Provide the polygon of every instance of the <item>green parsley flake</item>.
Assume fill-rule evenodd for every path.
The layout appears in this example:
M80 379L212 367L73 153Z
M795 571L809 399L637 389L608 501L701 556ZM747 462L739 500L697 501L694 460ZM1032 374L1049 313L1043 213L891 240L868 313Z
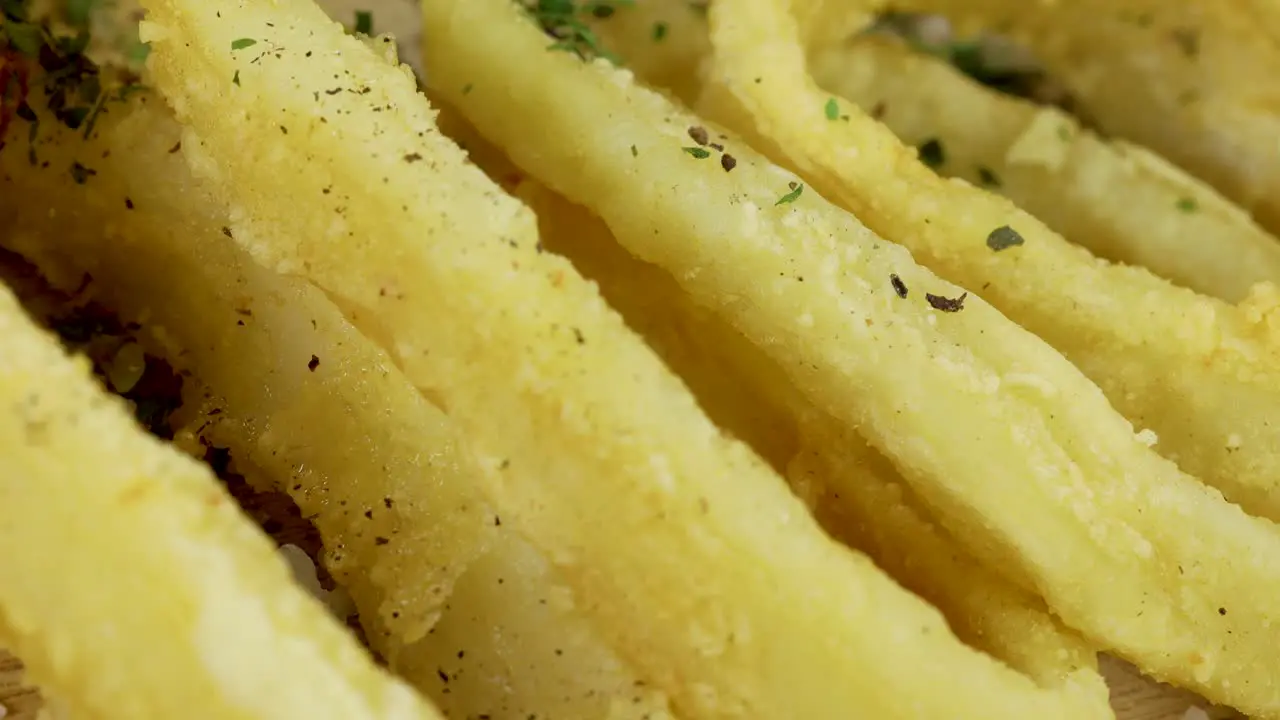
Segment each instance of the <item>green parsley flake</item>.
M824 112L827 119L833 121L839 119L839 108L837 100L833 97L827 101L824 108Z
M1015 247L1023 245L1025 241L1021 235L1015 230L1008 226L1002 226L990 232L986 240L986 244L988 248L995 252L1000 252Z
M705 159L710 156L710 152L703 148L699 147L683 147L683 151L697 159Z
M231 50L236 51L241 50L256 45L258 41L250 38L240 38L231 42Z
M1176 207L1181 211L1188 213L1195 212L1198 208L1197 202L1191 198L1182 198L1177 201Z
M1001 186L1001 181L994 171L985 166L980 166L976 169L982 186L997 188Z
M366 35L373 35L373 12L365 10L357 10L355 13L355 19L354 32Z
M921 145L919 149L919 157L922 163L931 168L936 169L942 166L946 161L946 157L944 148L941 142L937 138L928 140Z
M659 21L653 24L652 31L652 38L654 42L660 42L666 38L669 28L667 23Z
M240 77L240 72L237 68L233 76L232 83L237 86L241 86Z
M804 185L793 181L790 183L791 191L777 200L775 206L794 203L801 195L804 189Z

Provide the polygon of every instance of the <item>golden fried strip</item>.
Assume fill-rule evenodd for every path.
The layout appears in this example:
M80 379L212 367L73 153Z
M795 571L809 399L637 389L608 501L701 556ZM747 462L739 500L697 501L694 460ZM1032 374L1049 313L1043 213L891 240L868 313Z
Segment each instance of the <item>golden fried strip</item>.
M520 194L537 212L546 246L569 257L583 274L600 284L602 294L688 384L713 420L748 440L768 458L783 455L789 482L832 536L869 555L896 580L943 611L951 628L967 643L990 654L1048 687L1067 687L1105 708L1108 692L1092 652L1049 616L1043 602L981 567L943 531L931 525L919 507L904 493L902 480L891 464L854 433L842 432L801 398L780 370L749 343L705 309L695 306L672 278L658 268L636 260L621 248L601 220L542 187L527 182Z
M538 31L500 0L455 2L428 1L424 50L430 67L465 67L474 84L470 93L439 91L520 165L550 186L601 215L628 251L667 270L689 293L767 353L816 407L859 429L901 468L919 494L978 556L1049 597L1054 610L1078 623L1092 617L1093 630L1130 654L1156 654L1170 674L1201 677L1205 686L1249 679L1253 692L1267 704L1278 689L1255 661L1273 641L1257 628L1275 627L1273 604L1263 598L1280 588L1271 563L1280 553L1280 537L1271 523L1250 518L1146 447L1095 387L1058 353L972 295L953 313L960 290L914 264L906 251L876 237L786 173L608 66L585 66L566 54L547 50ZM711 142L721 143L737 163L726 173ZM764 35L760 49L779 61L788 55ZM708 131L708 146L698 151L689 129ZM749 64L739 69L749 78L770 75Z
M1210 184L1250 212L1269 232L1280 232L1280 149L1273 139L1280 134L1280 95L1269 80L1280 68L1280 46L1273 0L1179 0L1173 3L1162 0L1073 0L1069 2L1026 2L1022 0L910 0L892 3L894 10L941 13L953 20L961 34L992 28L1029 47L1052 76L1066 86L1081 109L1107 133L1128 139L1151 149ZM867 0L852 4L863 13L887 7L881 0Z
M670 694L679 713L695 718L836 717L863 711L910 717L1081 717L1080 709L954 640L936 612L823 535L778 477L742 445L727 439L700 412L689 394L563 259L539 251L532 213L497 189L433 128L429 107L406 78L380 64L307 1L149 0L144 36L154 43L150 63L154 78L190 129L184 148L201 172L215 177L235 208L235 238L285 270L302 272L350 306L370 308L388 331L396 358L417 385L440 401L481 460L486 490L508 522L543 549L597 625L646 681ZM434 7L465 28L513 27L513 7L469 2ZM536 61L546 44L519 29L511 45L493 45ZM481 76L471 94L494 92ZM244 53L247 37L262 47Z
M744 128L769 135L760 142L800 166L819 188L831 194L889 239L901 242L934 270L991 300L998 308L1064 353L1106 392L1108 399L1138 427L1154 430L1165 454L1254 514L1280 520L1280 428L1269 421L1272 406L1280 401L1280 367L1276 350L1280 327L1275 288L1260 285L1239 308L1177 289L1138 268L1112 266L1067 243L1034 218L1004 200L965 184L939 180L887 129L855 107L843 106L830 121L825 108L835 100L817 89L804 70L803 57L784 6L770 3L720 24L718 44L718 70L706 104Z
M179 139L179 128L159 97L140 91L128 106L113 106L88 141L56 122L41 123L37 166L27 163L27 144L17 141L0 153L0 215L6 222L0 243L23 251L72 288L86 272L92 275L94 295L129 319L144 321L157 353L216 392L218 415L196 420L217 425L204 431L232 449L238 466L257 469L293 496L306 516L313 518L328 548L326 566L355 599L372 645L389 659L395 672L431 696L444 712L460 717L605 717L611 706L625 700L627 710L662 718L661 700L633 703L635 677L576 611L539 603L563 592L536 553L519 545L487 508L469 459L457 444L452 423L415 390L381 350L349 326L325 296L301 280L281 277L254 264L224 233L227 212L190 173L181 155L170 152ZM66 170L77 157L86 159L95 175L78 185ZM481 681L483 693L466 692L474 681Z
M940 180L887 130L850 103L837 103L836 119L827 118L829 96L819 91L806 72L796 24L783 0L726 2L712 8L712 36L717 58L709 102L742 126L768 136L761 142L802 167L815 184L839 198L887 236L904 243L925 263L985 295L1061 349L1107 389L1109 398L1138 423L1155 428L1170 454L1250 507L1276 514L1275 478L1266 471L1278 463L1267 417L1276 398L1272 321L1172 287L1139 269L1106 265L1062 240L1009 202L962 183ZM1080 499L1055 498L1056 505L1080 503L1073 512L1115 521L1114 536L1069 541L1081 553L1090 541L1105 555L1130 547L1132 573L1124 578L1095 564L1082 574L1068 573L1058 557L1034 558L1024 545L1022 567L1057 614L1095 641L1136 661L1147 671L1256 712L1280 712L1280 688L1255 661L1272 640L1257 629L1274 624L1256 588L1280 581L1272 568L1280 559L1275 526L1246 520L1240 511L1137 449L1128 424L1102 421L1111 414L1100 399L1087 401L1079 383L1048 375L1044 362L1030 362L1000 379L1007 389L1041 401L1058 442L1078 460L1090 488ZM993 502L984 513L987 523L1014 527L1036 516L1023 503ZM1228 627L1222 623L1238 610L1226 605L1247 598L1259 615L1255 624ZM975 355L1001 351L1008 342L988 333L967 340ZM1120 455L1104 460L1097 450L1120 441L1131 446ZM954 462L936 473L954 484L963 468ZM932 505L938 503L909 471L907 476ZM909 468L914 459L889 451L896 462ZM1013 535L1044 532L1031 524ZM1005 558L987 557L1005 568Z
M453 426L393 366L389 357L350 326L322 293L300 281L283 278L254 264L225 234L228 214L171 149L180 144L180 128L159 97L144 91L109 109L87 141L36 105L40 132L32 149L40 163L28 163L28 143L14 138L0 154L0 215L5 222L0 243L36 262L46 276L66 290L75 290L89 274L96 297L127 319L146 324L143 341L176 368L189 371L216 395L206 433L235 448L237 461L257 468L314 520L326 545L326 567L352 594L364 616L373 646L385 655L424 636L437 619L454 580L483 551L492 533L491 515L473 482L469 459L457 447ZM93 175L81 185L67 169L79 161Z
M296 585L264 536L251 526L204 468L143 434L123 409L90 379L84 362L68 360L54 339L27 321L12 294L3 289L0 300L0 526L0 627L7 628L2 642L22 656L33 678L86 717L108 719L165 718L438 718L408 687L382 673L325 610Z
M889 127L905 143L919 147L933 141L940 152L933 170L1003 194L1070 240L1107 259L1144 266L1159 275L1198 292L1231 301L1243 299L1252 285L1263 280L1280 284L1280 243L1215 191L1140 146L1100 137L1061 111L1000 94L968 78L944 61L913 52L891 37L869 36L828 50L811 59L810 70L820 87L855 103Z

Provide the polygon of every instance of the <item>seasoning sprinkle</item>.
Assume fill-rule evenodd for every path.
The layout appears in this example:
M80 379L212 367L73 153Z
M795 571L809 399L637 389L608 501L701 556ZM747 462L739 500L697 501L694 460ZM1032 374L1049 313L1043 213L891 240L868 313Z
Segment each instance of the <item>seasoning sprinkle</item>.
M683 151L697 159L705 159L710 156L710 152L704 148L698 147L683 147Z
M73 162L70 172L73 179L76 183L81 185L85 184L90 177L95 176L97 172L85 166L79 162Z
M897 274L890 274L890 282L895 292L899 297L904 299L908 297L908 288Z
M977 169L978 176L980 181L983 186L996 188L1000 187L1002 183L996 173L988 167L980 165Z
M1195 212L1199 206L1193 198L1182 198L1177 201L1176 206L1178 210L1188 213Z
M824 107L824 113L827 119L831 121L836 121L839 117L839 107L836 99L833 97L828 99Z
M1020 246L1024 244L1024 239L1019 233L1008 226L1002 226L991 231L987 237L986 242L987 247L995 252L1000 252L1016 246Z
M737 164L736 158L729 154L725 154L721 156L720 163L725 172L730 172L735 168Z
M936 169L942 166L946 160L944 147L938 139L934 138L926 141L921 145L918 152L921 162L932 169Z
M942 296L926 293L926 299L931 307L942 312L952 313L962 311L966 297L967 299L967 292L953 299Z
M248 48L257 44L257 40L249 38L242 38L231 41L231 50L236 51Z
M789 183L791 191L780 198L775 202L775 206L793 203L801 196L804 186L794 181Z
M689 136L700 146L706 146L709 141L709 135L706 129L700 126L692 126L687 131Z
M655 22L652 28L652 38L654 42L661 42L667 36L668 28L667 23L659 21L660 22Z

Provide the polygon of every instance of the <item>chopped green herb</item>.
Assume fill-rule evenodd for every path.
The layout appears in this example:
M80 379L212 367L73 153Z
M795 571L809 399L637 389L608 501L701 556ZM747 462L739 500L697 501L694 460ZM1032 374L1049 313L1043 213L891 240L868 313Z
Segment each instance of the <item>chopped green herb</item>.
M237 68L233 76L232 83L237 86L241 86L240 77L240 72Z
M919 148L919 158L925 165L933 169L941 167L946 161L945 151L941 142L936 138L925 141Z
M833 97L827 101L824 108L824 112L827 119L833 121L840 118L838 101Z
M236 51L256 45L258 41L250 38L240 38L231 42L231 50Z
M653 24L652 33L651 33L653 41L660 42L666 38L668 31L668 24L664 22L658 21Z
M355 16L354 32L366 35L373 35L373 12L365 10L356 10Z
M1010 248L1020 246L1024 244L1024 239L1019 233L1008 226L1002 226L990 232L986 240L988 248L995 252L1000 252Z
M977 170L980 181L983 186L992 187L997 188L1001 186L1001 181L994 171L985 166L979 166Z
M636 146L631 144L630 148L631 154L634 157L638 157L638 150Z
M41 28L37 25L30 23L6 20L5 24L0 27L8 44L24 56L33 57L38 55L40 50L45 44L45 37Z
M1191 198L1182 198L1177 201L1176 207L1181 211L1188 213L1195 212L1198 208L1197 202Z
M794 203L802 194L804 187L802 184L792 181L789 185L791 191L784 195L775 202L775 206Z
M683 147L683 151L697 159L705 159L710 156L710 152L704 148L698 147Z
M611 16L618 7L634 5L634 0L590 0L580 4L574 0L520 0L521 4L548 36L555 40L547 49L571 52L583 60L591 60L598 57L607 59L616 65L621 63L620 59L602 47L599 37L585 22L585 17L606 18Z

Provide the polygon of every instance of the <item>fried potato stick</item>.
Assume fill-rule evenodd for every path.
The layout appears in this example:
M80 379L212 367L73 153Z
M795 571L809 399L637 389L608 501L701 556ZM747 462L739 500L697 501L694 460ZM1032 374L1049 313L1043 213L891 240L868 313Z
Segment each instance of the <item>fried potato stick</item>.
M1178 289L1138 268L1110 265L1069 244L1036 219L1001 199L967 184L941 180L889 131L856 107L843 106L817 89L806 73L793 22L786 18L785 4L757 5L741 17L728 18L717 30L718 72L706 99L708 108L746 130L767 135L758 141L802 168L815 184L855 212L875 230L904 245L933 270L981 294L1015 320L1051 343L1104 389L1109 400L1137 426L1155 431L1161 452L1254 514L1280 520L1280 428L1269 421L1272 406L1280 401L1280 356L1276 352L1280 326L1275 287L1259 286L1238 308Z
M819 187L832 193L888 237L901 241L937 270L978 290L1068 354L1136 421L1156 429L1169 453L1250 507L1274 514L1273 476L1259 472L1275 464L1274 442L1241 447L1240 436L1267 439L1269 408L1276 394L1271 320L1169 286L1139 269L1106 265L1067 243L1006 201L962 183L940 180L885 128L848 103L837 103L834 121L825 108L833 99L818 90L806 73L797 27L784 2L725 2L712 9L712 33L717 55L710 102L741 125L768 136L767 145L803 168ZM1125 612L1112 577L1091 591L1068 576L1038 568L1036 586L1060 616L1099 643L1135 660L1147 671L1256 712L1280 712L1280 691L1250 659L1262 649L1240 636L1244 628L1228 629L1195 617L1183 589L1170 593L1164 613L1177 613L1201 647L1173 651L1166 628L1115 625L1121 617L1150 614L1153 586L1186 587L1186 565L1205 563L1206 544L1182 536L1189 528L1169 516L1195 518L1197 538L1215 538L1210 554L1222 554L1241 525L1228 519L1237 512L1212 495L1195 492L1184 477L1163 468L1134 483L1133 469L1103 461L1120 486L1148 488L1127 497L1109 483L1097 486L1089 502L1095 511L1124 521L1128 540L1103 541L1113 548L1142 538L1136 547L1143 566L1141 609ZM1061 443L1092 451L1094 440L1066 440L1064 425L1077 425L1087 436L1122 432L1099 427L1106 403L1083 403L1078 390L1032 365L1002 381L1015 392L1042 398ZM1202 593L1221 583L1272 582L1279 555L1227 574L1216 571L1199 582ZM1241 545L1235 552L1280 552L1273 524L1253 524L1257 545ZM971 341L974 352L1004 344L989 334ZM1201 662L1203 647L1220 648L1210 662ZM1176 578L1165 563L1183 553ZM985 516L990 523L1008 512L993 506ZM1154 495L1165 497L1154 512L1145 507ZM1223 477L1234 469L1243 477Z
M1061 111L998 93L970 79L944 61L910 51L903 43L884 36L867 36L820 53L809 63L815 81L824 89L853 102L885 124L905 143L920 147L932 142L937 150L930 165L936 171L1004 195L1068 239L1109 260L1139 265L1186 288L1234 302L1243 299L1252 285L1264 281L1280 283L1280 242L1256 225L1247 214L1212 189L1140 146L1098 136Z
M815 406L860 431L897 464L922 498L979 558L1047 597L1055 611L1152 667L1217 692L1246 686L1255 704L1272 708L1279 690L1256 659L1271 651L1274 607L1265 597L1280 589L1280 538L1274 525L1250 517L1146 447L1094 386L1060 354L986 305L915 264L905 250L881 240L783 170L655 94L636 87L625 72L547 49L538 31L502 0L458 2L425 2L427 67L465 67L474 84L470 92L438 90L527 172L600 215L630 252L665 269L693 296L768 354ZM761 51L785 59L785 52L766 38ZM726 172L721 150L734 159Z
M233 234L276 267L305 274L351 307L370 308L390 332L396 359L420 388L440 401L483 463L485 487L503 517L544 551L601 631L649 683L671 695L676 711L689 718L842 717L856 711L907 717L1081 717L1080 708L959 643L932 609L824 535L777 475L743 445L725 438L698 410L692 397L564 259L539 251L533 214L494 186L434 129L430 109L407 79L378 62L307 1L151 0L144 35L153 45L149 64L155 79L190 130L183 144L195 167L215 178L234 205ZM468 28L492 15L501 28L518 21L513 7L469 2L435 7ZM524 60L530 46L545 53L545 40L520 35L512 47L490 46Z
M35 147L42 162L30 165L25 142L16 142L0 154L0 216L6 223L0 244L19 249L72 289L92 274L94 295L128 318L145 322L157 352L217 393L216 415L197 419L217 425L204 431L231 448L239 466L254 467L295 498L306 515L313 518L328 548L325 565L354 597L372 644L399 674L434 699L450 716L521 720L537 717L606 717L614 704L654 720L664 717L660 697L634 703L636 678L575 609L541 604L564 593L536 552L519 544L487 508L452 423L413 388L383 352L348 325L331 302L304 282L276 275L252 262L225 233L227 214L172 150L179 142L179 128L161 99L142 91L103 117L89 142L61 124L45 122ZM91 159L92 181L80 184L64 169L78 158Z
M208 472L192 460L144 435L123 409L91 380L84 362L67 359L55 340L28 321L12 294L3 289L0 300L0 526L0 626L6 629L2 642L22 656L33 678L85 717L123 720L141 718L436 718L440 717L406 686L381 672L325 610L293 582L268 541L246 520Z
M1273 233L1280 232L1280 149L1273 139L1280 134L1280 93L1269 80L1280 70L1280 51L1274 0L1183 0L1168 2L1161 0L1073 0L1069 2L1025 2L1021 0L912 0L892 3L895 10L945 13L963 34L991 28L1030 48L1052 77L1064 84L1083 111L1105 132L1146 146L1207 182L1254 215L1262 226ZM887 6L879 0L857 3L863 12Z
M176 368L190 372L216 396L202 420L209 434L236 449L236 460L258 468L316 524L326 545L326 567L357 601L375 649L393 657L398 647L422 638L436 621L454 580L484 549L492 532L491 515L471 478L470 459L458 448L454 429L442 412L423 399L382 350L351 327L323 294L299 280L284 278L256 265L227 235L227 210L190 172L179 153L180 129L160 97L142 90L104 114L90 139L56 121L39 103L31 103L41 122L33 145L14 138L0 153L0 244L29 258L62 290L75 291L89 275L95 297L127 319L146 326L141 340ZM82 184L69 169L77 163L90 178ZM40 162L28 162L29 149Z
M1030 676L1044 687L1066 687L1106 708L1108 693L1093 653L1077 637L1050 617L1042 601L980 566L944 532L931 524L922 507L911 498L895 468L854 433L843 431L804 400L776 365L713 314L695 304L663 270L637 260L621 248L601 220L531 181L521 188L520 196L537 212L545 246L568 257L582 273L599 284L603 295L685 381L712 418L751 441L769 457L785 452L788 481L828 531L844 543L866 553L899 582L940 609L959 638Z

